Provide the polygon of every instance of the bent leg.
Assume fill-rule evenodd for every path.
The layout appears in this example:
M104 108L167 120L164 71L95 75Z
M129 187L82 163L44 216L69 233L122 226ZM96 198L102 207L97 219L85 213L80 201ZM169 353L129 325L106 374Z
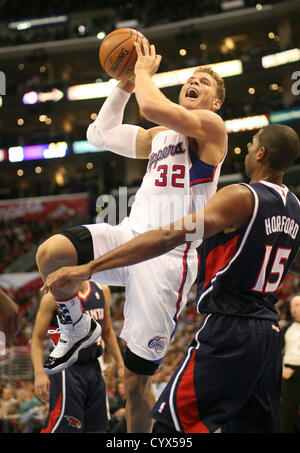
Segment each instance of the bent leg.
M126 408L127 433L149 433L152 431L153 421L150 417L150 412L156 400L152 385L152 376L142 375L136 373L129 370L125 367L125 380Z
M76 362L79 353L81 349L95 343L97 339L101 334L101 326L91 318L89 314L84 312L78 293L79 286L81 282L70 282L64 286L53 285L51 291L60 310L59 315L59 325L60 339L44 364L44 368L47 374L55 374L69 367ZM36 258L37 264L42 278L45 279L49 274L62 267L69 266L75 266L91 260L93 256L92 238L87 228L79 226L62 232L53 236L46 241L39 247Z
M36 259L37 265L42 279L45 280L48 275L58 269L64 266L73 266L78 264L78 259L77 252L72 242L65 236L61 234L56 234L51 237L40 245L37 252ZM65 299L74 295L78 291L79 283L72 283L59 288L53 288L53 295L55 299Z

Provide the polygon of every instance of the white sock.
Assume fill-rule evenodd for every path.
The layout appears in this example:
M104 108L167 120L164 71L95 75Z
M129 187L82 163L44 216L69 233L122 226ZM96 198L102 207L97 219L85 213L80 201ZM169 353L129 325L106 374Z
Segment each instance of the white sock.
M61 300L57 300L56 298L56 302L61 311L61 315L62 321L65 324L74 324L82 317L83 309L79 298L77 293L72 297L67 299Z

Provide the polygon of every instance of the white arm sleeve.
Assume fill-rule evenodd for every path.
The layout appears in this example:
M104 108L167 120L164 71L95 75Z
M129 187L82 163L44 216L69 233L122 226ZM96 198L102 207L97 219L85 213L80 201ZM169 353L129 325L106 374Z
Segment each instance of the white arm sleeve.
M87 140L94 146L101 149L106 149L122 156L134 158L136 157L136 138L139 127L134 125L122 124L125 107L130 97L129 93L115 86L101 108L97 118L87 129Z

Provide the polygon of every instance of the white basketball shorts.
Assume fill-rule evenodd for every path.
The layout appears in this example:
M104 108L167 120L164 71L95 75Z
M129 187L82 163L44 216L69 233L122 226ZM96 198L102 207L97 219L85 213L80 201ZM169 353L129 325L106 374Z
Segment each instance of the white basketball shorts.
M135 354L147 360L160 364L164 357L168 346L175 332L178 321L178 317L187 301L187 295L197 276L198 261L197 252L189 243L156 258L131 266L100 272L93 275L90 279L111 286L125 286L124 322L120 337L125 340L129 349ZM134 238L137 234L130 229L127 217L120 225L114 226L105 223L88 225L84 225L91 233L94 251L94 259L97 259L109 251Z

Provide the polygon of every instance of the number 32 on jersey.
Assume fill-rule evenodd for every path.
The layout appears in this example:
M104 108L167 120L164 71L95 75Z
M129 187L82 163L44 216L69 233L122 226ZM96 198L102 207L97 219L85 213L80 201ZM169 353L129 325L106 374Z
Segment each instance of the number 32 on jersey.
M157 171L159 172L159 176L155 181L155 185L161 187L166 187L169 183L173 187L183 188L184 186L185 170L185 166L183 165L173 165L171 169L170 169L168 165L161 165L157 167Z

